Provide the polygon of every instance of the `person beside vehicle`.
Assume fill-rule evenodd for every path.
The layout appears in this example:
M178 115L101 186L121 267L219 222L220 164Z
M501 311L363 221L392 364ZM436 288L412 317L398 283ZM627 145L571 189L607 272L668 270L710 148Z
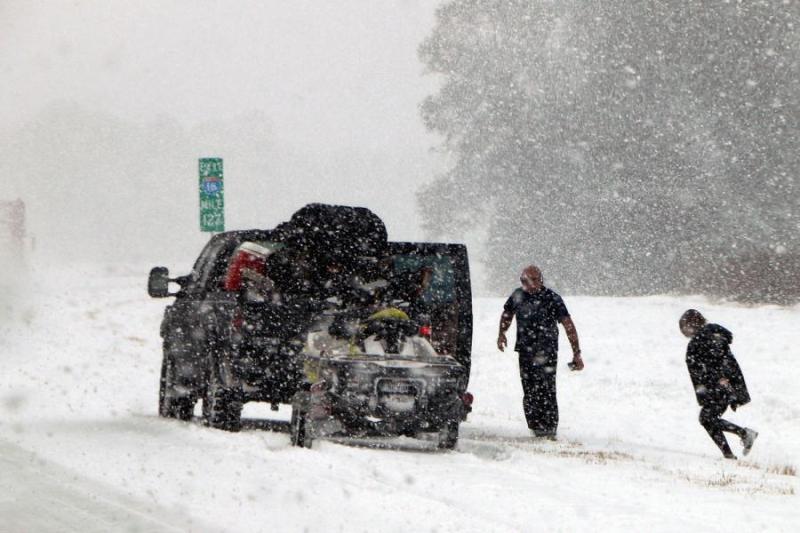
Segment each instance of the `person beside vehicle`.
M573 358L570 368L581 371L584 367L577 332L563 299L556 292L544 286L541 270L533 264L524 269L520 277L521 287L516 289L506 302L500 320L497 344L499 350L503 352L507 345L506 332L515 317L517 324L516 343L514 349L518 352L520 374L523 390L523 408L529 429L538 437L555 438L559 419L556 391L556 376L558 348L558 322L564 327L573 352Z
M434 272L432 267L424 265L417 268L398 271L393 271L393 265L389 264L384 267L384 282L381 286L376 299L382 307L390 306L402 308L411 318L417 320L428 313L429 309L425 297L426 293L429 289L433 279Z
M698 403L701 407L699 418L700 423L723 454L726 459L736 459L723 432L735 433L742 441L744 455L748 455L758 434L755 430L741 427L721 418L729 406L735 411L738 407L750 403L750 396L740 366L729 348L733 339L732 332L717 324L708 323L703 315L695 309L688 309L679 319L679 329L689 340L686 353L686 362Z

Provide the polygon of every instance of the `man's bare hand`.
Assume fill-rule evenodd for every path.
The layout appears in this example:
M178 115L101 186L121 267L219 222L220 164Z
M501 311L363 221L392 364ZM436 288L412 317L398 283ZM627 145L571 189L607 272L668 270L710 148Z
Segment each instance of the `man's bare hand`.
M719 384L724 387L730 387L730 383L729 379L725 378L721 378L719 381Z
M583 369L584 367L584 363L579 353L573 356L572 365L572 370L579 371Z
M504 350L507 345L507 339L505 333L501 332L500 332L498 336L497 342L497 346L500 351L504 353Z

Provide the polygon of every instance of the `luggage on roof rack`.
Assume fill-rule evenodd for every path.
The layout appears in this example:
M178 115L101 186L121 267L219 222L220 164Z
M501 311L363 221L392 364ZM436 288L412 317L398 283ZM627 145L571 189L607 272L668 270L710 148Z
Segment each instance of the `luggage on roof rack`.
M386 253L388 240L386 228L382 220L368 208L318 204L305 205L293 214L288 224L284 225L279 229L287 231L288 246L301 248L314 254L323 254L342 261L356 257L379 257Z

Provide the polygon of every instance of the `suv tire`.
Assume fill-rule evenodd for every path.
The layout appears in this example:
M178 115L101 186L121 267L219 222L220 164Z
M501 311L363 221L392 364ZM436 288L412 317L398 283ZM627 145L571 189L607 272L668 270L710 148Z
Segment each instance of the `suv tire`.
M175 366L173 361L167 354L166 348L165 353L163 358L160 378L159 399L159 416L167 418L173 418L186 421L191 420L195 402L193 398L181 395L177 393L175 382Z

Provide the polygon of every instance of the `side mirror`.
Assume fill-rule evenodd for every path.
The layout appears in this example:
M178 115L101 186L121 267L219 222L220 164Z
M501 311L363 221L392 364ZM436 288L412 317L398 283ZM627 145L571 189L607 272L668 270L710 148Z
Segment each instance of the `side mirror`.
M148 280L148 294L154 298L161 298L170 296L169 289L169 270L165 267L155 267L151 269Z

